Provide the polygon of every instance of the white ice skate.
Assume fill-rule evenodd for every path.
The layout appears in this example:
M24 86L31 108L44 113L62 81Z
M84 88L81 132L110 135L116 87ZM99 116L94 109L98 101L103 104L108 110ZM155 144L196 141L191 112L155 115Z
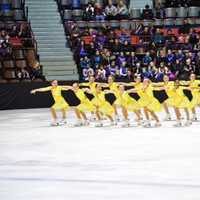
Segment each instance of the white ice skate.
M50 122L52 123L50 124L52 127L59 126L59 123L56 121L52 121L54 122Z
M67 123L66 119L62 119L59 123L59 125L63 125L67 124Z
M171 121L171 117L170 114L167 114L164 119L164 121Z
M192 120L193 122L198 120L196 115L195 113L192 117Z
M91 123L92 122L96 121L96 118L94 114L92 114L90 118Z
M84 126L89 126L89 124L90 124L88 120L84 120L82 124Z
M130 125L129 120L125 120L121 126L122 128L126 128L130 127Z
M117 122L115 121L111 121L113 122L110 122L109 126L116 126L117 124Z
M157 127L161 127L163 125L159 122L156 122L154 126Z
M119 115L115 115L115 121L118 122L120 121L120 119Z
M148 120L144 122L142 126L145 128L150 128L151 126L150 122Z
M187 120L184 124L184 126L191 126L192 125L192 121L191 120Z
M83 124L82 120L77 120L75 124L73 124L73 127L79 127L83 126Z
M95 127L103 127L103 123L101 121L97 121L95 125Z
M181 121L177 121L176 124L172 125L175 127L181 127L182 125Z

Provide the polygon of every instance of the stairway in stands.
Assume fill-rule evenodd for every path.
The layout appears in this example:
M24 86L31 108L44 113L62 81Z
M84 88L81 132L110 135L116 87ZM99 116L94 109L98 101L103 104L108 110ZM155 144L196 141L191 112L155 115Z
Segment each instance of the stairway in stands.
M26 5L28 8L29 14L28 14L34 34L38 44L38 52L40 56L40 60L43 67L44 74L48 80L55 80L53 79L62 80L78 80L78 75L77 68L73 60L73 55L70 49L66 45L66 38L63 25L62 24L60 15L57 9L57 4L55 0L26 0Z
M130 0L130 7L129 5L130 9L143 9L147 3L152 9L153 5L153 1L151 0Z

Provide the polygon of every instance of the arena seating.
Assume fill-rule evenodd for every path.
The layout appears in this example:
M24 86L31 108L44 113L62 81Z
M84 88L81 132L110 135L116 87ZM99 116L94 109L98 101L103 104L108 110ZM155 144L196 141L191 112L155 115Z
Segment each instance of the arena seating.
M31 28L31 24L27 20L27 12L24 6L24 1L18 0L4 0L0 2L1 11L0 9L1 16L0 21L0 41L1 39L0 46L0 83L9 82L32 81L40 81L44 80L42 73L42 68L39 63L37 52L37 43L34 38Z
M97 74L99 70L102 66L104 71L112 61L117 65L121 52L128 55L124 55L126 62L123 69L112 69L115 75L121 70L125 70L125 77L134 72L127 63L131 53L135 53L140 66L140 70L143 69L143 59L148 52L155 66L157 63L157 55L164 50L166 56L168 51L172 49L175 56L180 50L184 56L184 65L188 58L196 57L192 61L193 65L197 65L199 47L200 29L200 9L199 4L195 1L185 1L184 6L180 0L179 3L172 3L175 1L166 1L166 5L158 5L154 8L151 8L147 5L142 8L136 8L130 7L127 14L108 17L105 11L107 4L102 0L92 1L91 5L95 9L91 16L86 15L86 10L90 3L89 0L74 1L72 0L56 0L58 5L58 9L62 18L67 38L72 51L77 65L83 80L87 79L86 74L91 73ZM9 42L7 55L1 61L1 71L0 75L4 81L29 81L33 79L26 76L31 76L32 70L38 61L37 52L37 43L34 38L31 27L26 18L27 14L27 10L24 6L24 1L16 0L4 0L2 4L1 9L2 21L0 25L1 30L11 31L15 24L19 27L23 24L27 27L30 33L29 37L9 37ZM93 62L95 50L100 50L100 56L104 64L95 68ZM114 39L119 41L120 51L114 52L110 45L114 44ZM80 67L84 62L89 64L91 68L87 69ZM112 1L112 4L117 7L119 6L119 1ZM25 78L20 78L22 72L18 73L18 70L23 71ZM124 42L127 41L128 53L125 49ZM123 5L128 8L128 1ZM110 61L104 61L109 57ZM192 41L196 39L196 44ZM165 65L169 65L166 61ZM148 61L147 65L151 64ZM110 43L111 39L113 43Z

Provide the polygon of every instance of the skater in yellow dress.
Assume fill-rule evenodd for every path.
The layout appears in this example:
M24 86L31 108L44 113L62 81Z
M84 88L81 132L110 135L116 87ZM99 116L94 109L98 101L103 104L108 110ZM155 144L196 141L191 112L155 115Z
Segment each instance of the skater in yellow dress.
M196 109L196 105L197 107L200 103L200 92L199 94L200 88L200 80L196 80L196 76L195 74L191 74L190 77L189 86L191 90L193 98L191 103L192 105L192 121L197 121Z
M182 126L182 125L181 121L182 117L180 110L180 109L184 109L184 110L186 114L186 118L187 120L184 125L187 126L191 125L190 115L189 113L189 109L191 109L191 103L187 97L185 96L184 91L185 90L189 90L189 88L183 84L185 84L185 83L178 80L177 79L174 83L174 86L170 85L172 86L165 87L168 95L169 97L168 102L167 100L168 105L173 107L176 115L177 121L177 122L174 126L178 127Z
M114 78L113 76L109 76L108 79L108 83L106 84L102 84L102 86L109 87L109 90L113 91L114 95L115 95L116 99L112 106L113 106L115 113L115 118L118 122L119 120L119 116L117 111L117 107L119 104L119 89L118 91L119 84L115 82L114 83Z
M161 126L160 120L159 119L155 112L160 112L162 110L162 106L158 100L153 96L153 88L149 79L144 79L143 82L143 87L137 91L140 93L141 100L140 102L140 106L143 107L145 116L146 118L146 122L144 123L144 127L149 127L151 126L150 121L150 115L156 122L155 127L157 127Z
M126 90L126 95L125 95L127 99L128 103L128 109L126 109L132 111L136 114L137 118L136 120L138 125L140 125L140 124L143 119L141 110L143 103L144 103L142 98L140 98L141 92L143 87L143 83L141 81L141 77L140 75L136 75L134 79L135 82L125 83L121 83L119 84L125 86L129 87L133 87L135 89L131 90L133 89ZM131 93L136 93L138 97L138 98L136 101L132 96L131 98Z
M128 111L130 112L134 112L137 118L136 119L137 124L140 125L141 118L140 117L140 111L139 113L140 108L137 101L133 98L130 95L130 93L135 93L135 91L133 92L132 89L126 91L124 85L119 85L119 98L118 102L120 107L121 107L123 116L124 118L124 123L122 125L123 127L127 127L130 126L128 115Z
M103 126L101 119L101 114L102 114L109 118L111 124L109 125L114 125L117 123L115 123L113 118L114 110L113 106L111 105L110 104L110 103L106 101L105 96L106 93L110 93L110 91L102 91L102 87L101 84L97 84L96 86L95 97L94 104L95 102L96 110L97 122L96 126Z
M169 121L171 120L171 116L168 106L169 106L169 102L173 99L170 98L171 96L172 89L174 88L174 83L173 81L169 81L169 77L166 75L164 75L163 80L163 82L155 83L153 83L153 86L159 89L160 87L160 90L165 90L168 97L162 104L165 112L166 114L166 118L165 116L164 121ZM168 88L167 90L165 89Z
M53 120L51 125L54 126L60 125L59 124L57 121L57 116L56 112L57 110L61 110L62 112L62 121L59 123L63 124L66 123L66 112L69 108L69 106L68 104L62 96L61 92L63 91L61 90L68 90L65 87L61 86L59 86L57 80L55 80L51 82L51 86L37 89L32 90L31 93L32 94L34 94L38 92L46 92L51 91L51 93L55 102L53 106L51 108L51 112L52 118Z
M90 76L89 78L89 82L80 83L80 86L85 86L89 88L91 93L92 96L93 94L93 97L96 90L96 87L97 83L95 81L95 77L94 76ZM93 112L91 112L91 121L94 121L95 119L95 113ZM95 101L94 103L95 98L93 98L90 100L94 105Z
M95 111L95 107L92 103L87 97L84 92L88 90L81 89L79 88L79 84L77 83L75 83L71 86L66 86L63 88L68 89L69 89L73 91L78 99L80 100L80 104L77 106L76 107L76 115L78 119L76 126L89 125L89 122L85 112L93 112Z

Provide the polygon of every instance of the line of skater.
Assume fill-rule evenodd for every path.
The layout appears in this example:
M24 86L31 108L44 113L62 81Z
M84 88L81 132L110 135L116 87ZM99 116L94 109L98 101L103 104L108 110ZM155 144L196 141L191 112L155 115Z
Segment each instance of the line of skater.
M62 95L62 90L67 91L72 90L80 102L77 106L73 107L77 120L74 126L77 127L90 125L91 122L94 122L96 127L104 127L104 119L107 118L110 122L110 126L115 126L121 120L122 122L122 127L130 127L129 113L132 112L135 114L135 121L138 126L147 127L160 127L162 124L160 119L157 113L164 111L166 115L164 121L171 121L172 119L169 109L171 106L175 112L176 122L173 126L177 127L188 126L192 125L192 122L197 120L196 108L200 105L200 80L197 80L195 74L190 74L190 80L186 81L177 80L175 81L170 81L168 75L164 75L163 82L155 83L146 78L142 79L140 75L135 76L134 82L127 83L119 82L115 82L113 77L109 75L107 83L100 83L96 82L94 77L90 76L88 82L80 83L74 83L72 85L59 85L57 80L51 81L51 86L32 90L30 94L34 94L38 92L48 92L50 90L55 102L51 109L52 121L51 125L56 126L67 123L67 118L66 114L70 107L68 103ZM58 121L56 112L61 109L62 115L62 120ZM161 99L155 97L155 92L161 95ZM109 95L115 98L110 102L108 99ZM121 112L123 119L119 118L119 112ZM187 119L183 119L183 112L185 113ZM87 112L91 113L89 118L88 116Z

